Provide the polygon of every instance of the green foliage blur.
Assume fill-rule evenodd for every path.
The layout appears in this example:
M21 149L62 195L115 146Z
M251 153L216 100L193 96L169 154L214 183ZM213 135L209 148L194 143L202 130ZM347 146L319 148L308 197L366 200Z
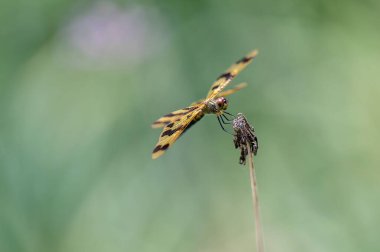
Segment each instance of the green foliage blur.
M84 1L62 0L10 1L0 0L0 252L89 251L141 252L178 251L255 251L254 226L247 166L238 165L239 151L234 149L232 137L221 130L214 116L207 116L189 131L161 158L152 161L151 152L161 131L150 129L150 124L158 117L205 97L212 81L232 63L254 48L260 49L258 57L233 83L248 82L248 88L229 96L229 113L243 112L254 126L258 135L260 147L255 160L265 241L267 251L313 251L336 252L379 251L380 163L379 147L380 133L380 94L379 71L380 64L379 1L372 0L358 1L293 0L283 1L216 0L196 1L151 0L137 1Z

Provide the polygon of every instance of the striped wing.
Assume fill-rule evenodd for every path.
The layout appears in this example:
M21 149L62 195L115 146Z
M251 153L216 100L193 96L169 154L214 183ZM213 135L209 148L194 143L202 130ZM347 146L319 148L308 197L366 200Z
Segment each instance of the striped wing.
M203 113L202 110L203 106L194 106L183 109L181 109L186 111L180 113L182 114L177 113L175 117L176 119L171 121L170 123L165 124L164 128L154 149L152 153L152 159L155 159L164 154L164 153L186 130L203 117ZM174 118L174 116L170 116L166 118ZM175 112L168 114L169 116ZM180 111L182 110L177 110Z
M257 50L254 50L241 59L239 60L229 68L227 69L225 73L221 74L217 79L212 85L206 99L210 99L214 98L228 85L230 81L240 73L256 56L258 52Z
M175 111L163 116L152 123L151 127L154 128L159 128L163 127L168 124L173 122L177 122L185 115L194 110L194 107L197 107L201 105L200 103L193 103L188 107L181 109Z

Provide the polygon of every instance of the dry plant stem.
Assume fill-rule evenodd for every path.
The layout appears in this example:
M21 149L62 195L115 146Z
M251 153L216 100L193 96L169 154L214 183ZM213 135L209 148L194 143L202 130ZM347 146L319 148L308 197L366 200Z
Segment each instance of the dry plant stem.
M247 144L248 153L250 170L250 180L252 196L253 206L255 218L255 224L256 242L257 252L264 252L264 246L263 233L261 224L260 213L259 201L257 189L255 170L254 169L253 154L251 151L249 144Z

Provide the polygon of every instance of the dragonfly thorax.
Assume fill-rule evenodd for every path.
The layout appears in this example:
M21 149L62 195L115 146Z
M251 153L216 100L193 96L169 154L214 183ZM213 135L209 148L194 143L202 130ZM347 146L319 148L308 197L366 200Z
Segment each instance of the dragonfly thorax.
M223 111L227 109L228 105L228 100L225 98L223 97L219 97L215 99L212 99L206 102L206 106L204 110L204 114L205 113L221 114Z

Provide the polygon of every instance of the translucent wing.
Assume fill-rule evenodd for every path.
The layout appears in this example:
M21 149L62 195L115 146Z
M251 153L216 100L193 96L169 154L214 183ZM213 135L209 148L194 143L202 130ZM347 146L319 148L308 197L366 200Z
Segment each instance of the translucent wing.
M193 107L197 107L201 105L200 103L192 103L191 106L181 109L175 111L163 116L152 123L151 127L154 128L159 128L163 127L168 124L173 122L177 122L185 115L191 112L196 108Z
M202 106L193 106L188 109L186 114L181 114L178 121L173 121L165 125L163 130L155 147L152 153L152 159L155 159L164 154L164 153L183 133L203 117Z
M237 85L233 88L225 91L220 92L217 96L218 97L224 97L232 94L246 87L247 87L247 83L241 83Z
M224 97L232 94L246 87L247 87L247 83L241 83L235 86L235 87L225 91L220 92L216 97ZM192 103L191 106L196 106L194 105L202 104L204 101L204 99L202 99ZM153 125L152 126L153 128Z
M257 50L254 50L241 59L239 60L229 68L227 69L225 73L221 74L217 79L212 85L206 99L210 99L216 97L228 84L231 80L235 77L251 62L253 58L255 58L257 54Z

